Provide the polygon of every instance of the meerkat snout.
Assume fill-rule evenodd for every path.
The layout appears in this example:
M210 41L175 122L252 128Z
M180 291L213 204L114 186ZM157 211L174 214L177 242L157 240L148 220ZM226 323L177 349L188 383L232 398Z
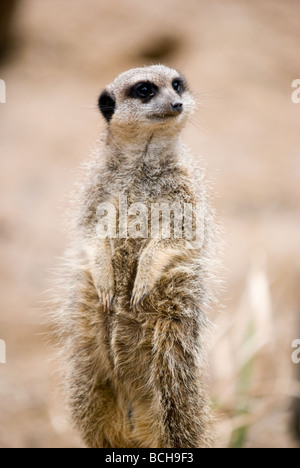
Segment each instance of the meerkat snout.
M171 107L174 112L176 112L181 113L183 110L183 104L180 102L174 102L176 103L171 103Z

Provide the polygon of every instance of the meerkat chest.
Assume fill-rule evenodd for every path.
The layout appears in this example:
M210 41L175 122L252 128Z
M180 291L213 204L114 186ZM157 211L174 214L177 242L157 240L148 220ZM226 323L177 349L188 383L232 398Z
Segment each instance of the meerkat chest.
M153 203L168 202L190 202L194 197L187 180L186 180L174 171L163 171L158 168L152 170L150 174L146 172L142 171L136 174L134 172L128 177L124 177L119 179L117 184L113 187L112 195L119 199L122 196L127 198L128 202L133 203L139 203L139 202L150 205Z
M163 233L166 239L183 239L182 233L186 228L187 218L191 217L191 226L193 223L193 211L196 207L194 194L189 189L188 184L178 178L174 178L150 180L143 178L136 180L132 179L131 183L123 186L114 187L110 192L109 203L105 202L100 215L105 217L101 219L104 224L103 231L105 234L105 223L110 221L112 228L112 237L114 246L127 249L129 245L126 241L129 239L135 242L143 242L149 238L156 237Z

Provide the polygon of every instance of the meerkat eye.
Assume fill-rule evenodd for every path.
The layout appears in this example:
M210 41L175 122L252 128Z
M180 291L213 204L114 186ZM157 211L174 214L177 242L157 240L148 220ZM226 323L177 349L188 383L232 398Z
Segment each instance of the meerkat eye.
M156 95L158 89L157 86L150 82L140 82L130 89L130 94L129 92L130 97L135 98L139 98L143 100L148 100L155 96L155 93Z
M172 83L173 89L179 94L181 94L183 92L184 88L184 84L182 79L174 79Z
M152 88L150 85L146 84L141 84L136 88L136 92L139 97L144 98L150 97L151 94L153 94Z

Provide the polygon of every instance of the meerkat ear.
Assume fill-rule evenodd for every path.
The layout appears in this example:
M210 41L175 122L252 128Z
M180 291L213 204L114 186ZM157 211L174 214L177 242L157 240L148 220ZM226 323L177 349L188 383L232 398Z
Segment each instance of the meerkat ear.
M109 123L112 118L115 111L116 105L115 99L111 96L107 90L104 90L101 94L98 101L98 105L101 112L105 119L106 119Z

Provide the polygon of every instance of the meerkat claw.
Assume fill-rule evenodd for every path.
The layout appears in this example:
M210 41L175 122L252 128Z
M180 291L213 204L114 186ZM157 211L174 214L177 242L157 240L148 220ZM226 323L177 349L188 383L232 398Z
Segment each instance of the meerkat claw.
M131 307L135 308L143 303L144 300L147 294L146 293L146 287L144 286L142 287L137 289L132 293L131 298L131 303L130 301Z
M134 309L136 301L136 296L137 294L135 290L134 290L131 296L131 300L130 304L132 308L133 307Z
M144 304L143 303L143 302L147 294L143 294L141 298L138 303L138 305Z
M105 311L110 311L112 307L114 298L114 296L112 293L108 293L100 292L99 290L98 294L99 300L100 305L104 308Z

